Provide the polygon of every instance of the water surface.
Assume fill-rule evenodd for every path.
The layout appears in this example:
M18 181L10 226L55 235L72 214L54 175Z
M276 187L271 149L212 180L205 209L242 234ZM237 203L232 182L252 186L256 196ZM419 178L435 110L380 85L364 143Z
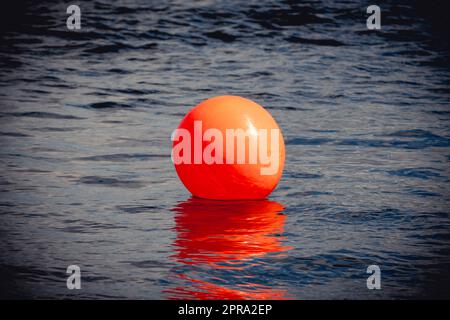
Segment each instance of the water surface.
M240 3L217 1L122 1L112 4L108 1L81 1L82 29L76 33L66 30L66 3L28 3L2 11L0 71L0 297L13 298L127 298L169 299L192 298L274 299L337 298L421 298L450 296L450 171L450 130L448 36L440 8L420 1L389 1L382 4L382 31L368 31L365 24L368 1L247 1ZM178 180L170 159L170 135L186 112L205 98L225 94L242 95L267 107L282 128L286 144L286 166L280 185L267 201L222 203L193 199ZM82 267L82 290L66 289L66 266L76 264ZM366 267L379 264L382 274L382 290L373 291L366 289Z

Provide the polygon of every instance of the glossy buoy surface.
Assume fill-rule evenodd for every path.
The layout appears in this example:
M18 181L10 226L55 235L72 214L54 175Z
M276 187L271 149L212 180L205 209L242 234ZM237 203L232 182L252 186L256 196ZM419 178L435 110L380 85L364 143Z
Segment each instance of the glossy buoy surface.
M195 196L201 198L221 200L256 199L266 198L274 189L280 180L284 166L285 154L285 148L282 134L278 125L268 111L258 104L250 100L237 96L219 96L202 101L186 115L172 137L173 143L172 156L177 174L187 189Z

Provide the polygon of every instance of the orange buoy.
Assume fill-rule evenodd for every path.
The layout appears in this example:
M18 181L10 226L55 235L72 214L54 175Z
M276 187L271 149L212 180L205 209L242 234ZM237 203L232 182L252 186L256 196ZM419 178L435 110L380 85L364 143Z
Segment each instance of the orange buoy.
M172 135L173 146L172 151L172 158L177 174L187 189L195 196L201 198L221 200L259 199L266 198L273 190L280 180L284 166L285 154L284 140L280 129L273 117L260 105L250 100L237 96L219 96L202 101L186 115Z

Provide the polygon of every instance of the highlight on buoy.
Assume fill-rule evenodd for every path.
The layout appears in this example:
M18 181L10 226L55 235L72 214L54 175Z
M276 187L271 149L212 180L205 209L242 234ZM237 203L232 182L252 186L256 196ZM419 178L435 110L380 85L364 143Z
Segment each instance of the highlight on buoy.
M285 154L284 140L280 128L268 111L258 104L250 100L237 96L219 96L203 101L187 113L177 129L172 134L172 158L177 174L187 189L195 196L200 198L221 200L258 199L266 198L275 188L281 177L284 168Z

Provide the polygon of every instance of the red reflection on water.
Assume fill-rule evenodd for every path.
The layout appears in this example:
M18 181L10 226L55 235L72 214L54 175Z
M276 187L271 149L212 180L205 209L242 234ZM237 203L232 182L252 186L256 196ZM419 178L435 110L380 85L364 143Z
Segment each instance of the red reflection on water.
M248 267L249 259L263 256L269 253L281 253L292 248L283 245L280 241L282 238L276 235L282 233L286 216L279 213L285 208L280 204L269 200L253 201L216 201L192 198L178 205L172 210L177 213L175 217L177 237L174 242L175 252L174 258L180 263L208 268L237 269ZM286 296L284 291L249 283L241 285L237 289L189 278L185 275L179 276L191 283L188 287L179 287L166 290L169 299L282 299Z

